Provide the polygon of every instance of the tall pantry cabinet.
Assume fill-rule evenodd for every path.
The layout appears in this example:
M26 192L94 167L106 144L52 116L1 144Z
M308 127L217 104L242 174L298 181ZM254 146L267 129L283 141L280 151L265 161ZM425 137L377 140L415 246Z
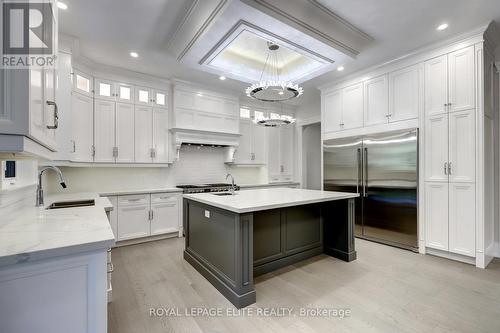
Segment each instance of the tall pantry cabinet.
M494 255L495 193L495 158L497 145L494 141L494 133L498 128L495 105L498 105L498 91L494 90L496 72L491 44L488 43L488 29L484 35L484 40L460 47L457 45L447 53L428 60L424 62L424 118L422 122L424 137L424 151L425 241L427 252L446 255L456 259L475 264L479 267L485 267Z

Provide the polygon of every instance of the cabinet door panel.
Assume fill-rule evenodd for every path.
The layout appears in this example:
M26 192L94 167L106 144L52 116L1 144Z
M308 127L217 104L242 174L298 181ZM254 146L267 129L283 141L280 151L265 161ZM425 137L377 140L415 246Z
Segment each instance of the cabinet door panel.
M154 204L152 206L153 214L153 218L151 222L151 235L155 235L174 232L178 232L179 228L179 204L177 198L173 198L173 199L166 202Z
M43 142L45 135L45 128L46 124L45 117L45 109L43 103L43 92L44 78L42 69L29 69L30 79L30 89L29 93L30 103L29 107L30 109L30 135L38 141Z
M280 157L281 167L280 167L282 179L284 181L291 181L293 176L294 164L294 146L295 148L294 135L295 127L292 125L288 126L280 127Z
M265 127L259 125L253 124L253 134L252 132L253 140L253 150L254 158L253 162L256 164L266 164L267 148L268 145L267 132Z
M385 75L364 82L364 125L367 126L385 123L388 121L388 85L387 76Z
M115 146L115 102L106 100L95 99L94 130L94 141L95 151L94 162L114 162L113 150Z
M252 131L253 123L248 120L241 120L240 123L240 133L241 135L239 139L239 145L236 149L235 156L235 163L245 164L249 164L253 163L252 140Z
M148 205L135 205L119 207L118 210L118 241L148 236L150 235L149 207L149 203Z
M342 117L343 129L357 128L363 126L363 84L361 83L356 85L344 88L342 91Z
M418 65L416 65L393 72L389 74L389 108L390 122L418 118L419 97Z
M134 87L128 84L122 83L118 83L115 85L116 89L115 93L116 95L116 100L121 103L128 103L133 104L134 102Z
M424 65L425 69L424 76L424 93L425 97L424 102L425 115L426 117L447 112L448 94L448 77L447 54L439 57L426 61Z
M152 161L151 153L152 145L152 109L151 107L136 105L135 110L135 161L141 163L151 163Z
M152 93L153 106L162 108L166 108L168 107L167 100L167 93L166 91L158 90L153 90Z
M430 182L425 185L426 189L425 196L426 246L437 249L447 251L448 249L448 219L449 215L448 208L448 183L434 183Z
M269 144L268 151L268 168L270 179L270 181L279 181L281 173L280 170L280 128L273 128L269 127L267 130Z
M152 105L152 92L149 88L143 87L135 87L135 104L142 105Z
M460 111L470 109L475 107L474 96L474 47L473 46L453 52L448 55L449 91L450 112Z
M448 181L447 169L445 168L448 161L448 114L441 114L426 119L425 134L425 181Z
M474 110L469 110L465 111L455 112L449 114L449 156L450 170L449 174L450 182L475 182L475 123Z
M81 72L77 70L74 70L73 77L73 91L77 92L84 95L91 96L92 96L93 85L93 81L91 76L85 73Z
M134 106L131 104L120 103L116 103L116 146L118 149L118 153L116 158L116 162L127 163L133 163L134 161L134 114Z
M100 79L96 78L94 81L95 91L95 98L97 98L103 100L109 100L113 101L116 99L115 86L114 82L113 82L109 80Z
M153 138L154 154L153 163L168 163L168 145L169 141L168 124L168 109L156 108L156 106L153 110Z
M326 94L323 98L323 128L323 132L327 133L341 130L342 116L342 92L343 91L339 90L334 92Z
M469 256L475 256L475 184L470 184L450 183L449 188L449 251L459 254Z
M88 95L72 92L72 130L74 147L73 152L71 155L71 161L80 162L92 162L93 160L92 152L93 138L93 111L92 98Z
M57 145L56 140L56 134L58 129L51 129L47 126L54 126L56 121L55 118L55 106L51 104L56 102L55 89L56 85L56 81L55 70L51 69L44 69L44 87L43 92L44 98L43 102L44 112L44 118L45 124L44 129L45 133L44 138L44 143L49 147L55 150Z

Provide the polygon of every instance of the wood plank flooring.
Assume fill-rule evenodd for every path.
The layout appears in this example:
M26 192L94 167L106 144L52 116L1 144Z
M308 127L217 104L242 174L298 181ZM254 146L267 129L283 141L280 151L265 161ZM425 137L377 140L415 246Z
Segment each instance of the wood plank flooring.
M115 270L113 276L113 301L108 308L108 329L110 333L218 332L225 333L246 332L464 332L500 332L500 260L496 259L486 270L477 269L473 266L431 256L426 256L362 240L356 240L358 260L348 263L322 255L256 278L257 303L251 308L293 307L296 315L300 308L349 308L352 314L347 318L286 316L282 317L208 317L204 316L184 317L169 316L153 317L149 315L150 307L177 308L184 314L185 309L196 307L220 308L224 310L235 308L223 296L182 258L183 239L175 238L114 249L112 253Z

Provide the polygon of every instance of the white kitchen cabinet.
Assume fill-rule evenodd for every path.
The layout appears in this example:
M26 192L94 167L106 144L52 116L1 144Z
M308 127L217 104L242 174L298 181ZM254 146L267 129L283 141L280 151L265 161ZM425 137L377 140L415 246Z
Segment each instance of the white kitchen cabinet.
M362 83L347 87L342 90L342 121L341 125L342 129L347 129L358 128L363 126L363 84Z
M153 120L152 107L139 105L135 105L135 161L139 163L150 163L152 158L152 127Z
M449 183L449 251L455 253L467 256L474 257L475 255L475 224L475 184L457 183Z
M135 104L138 105L148 105L148 106L152 105L152 91L150 88L137 86L135 88Z
M92 76L83 72L74 69L72 78L73 82L73 91L88 96L93 96L93 83Z
M88 95L73 91L72 94L72 130L73 138L72 136L73 149L70 158L71 161L80 162L93 162L93 103L92 98Z
M474 47L471 46L448 54L448 65L449 95L448 100L449 104L449 111L452 112L467 110L475 107L474 72Z
M424 107L426 116L430 116L441 113L462 111L475 108L474 87L474 47L470 46L430 60L426 61L424 65L425 69L425 100Z
M156 235L175 232L179 232L179 222L180 218L179 213L179 197L177 194L167 193L161 194L151 194L151 236Z
M294 136L295 126L285 126L280 129L280 158L281 164L280 168L281 176L281 181L293 181L294 159L294 149L295 145Z
M153 142L152 161L154 163L168 163L168 144L169 140L168 123L168 109L155 107L153 108L152 127Z
M117 240L120 241L149 236L150 234L150 224L149 220L150 216L150 200L149 195L136 195L120 196L118 199L118 235Z
M448 109L447 107L448 101L448 64L447 66L448 59L447 54L427 61L425 62L424 67L425 103L424 101L425 116L427 117L442 113L446 113Z
M463 182L470 183L475 182L475 165L476 161L475 152L475 114L474 109L470 110L454 112L449 114L449 163L448 167L449 171L449 182Z
M253 165L261 165L266 163L267 132L265 127L255 124L251 119L242 119L240 122L240 131L239 144L235 151L234 164Z
M269 144L268 151L268 169L270 182L281 182L293 180L294 166L294 136L295 126L282 126L284 127L272 128L268 128L268 140Z
M342 90L337 90L326 94L323 97L323 119L322 124L323 128L323 132L327 133L332 132L340 131L342 128Z
M115 144L115 102L108 100L95 99L94 124L94 162L114 163L117 152Z
M152 103L154 107L161 108L168 108L167 92L166 91L154 89L153 91L152 89Z
M95 98L101 99L102 100L106 100L115 101L116 99L115 88L115 84L113 81L104 79L100 79L96 78L94 81L95 89Z
M134 105L120 102L121 103L115 103L115 125L116 129L115 142L116 152L115 161L118 163L132 163L135 161L134 156L135 152L134 145L134 130L135 114Z
M267 131L265 127L259 125L253 124L253 130L252 134L253 138L253 163L261 165L266 164L267 158L267 149L269 142L267 138Z
M253 130L252 128L254 125L251 120L240 120L240 133L239 144L236 150L234 158L234 164L252 164L253 144Z
M364 82L364 125L367 126L387 123L389 115L388 100L388 82L387 75L383 75Z
M29 70L30 78L30 90L29 94L30 102L29 108L30 112L30 134L36 139L44 138L45 134L46 119L45 112L43 102L43 92L44 78L43 69L33 69Z
M448 152L448 141L449 137L448 132L448 114L439 114L434 116L426 118L425 127L425 177L426 181L448 182L447 172Z
M389 73L389 122L395 122L405 120L418 118L419 112L419 73L418 64Z
M427 182L425 186L425 210L426 232L426 246L432 248L445 251L448 251L448 229L449 231L448 223L449 219L448 200L448 182Z

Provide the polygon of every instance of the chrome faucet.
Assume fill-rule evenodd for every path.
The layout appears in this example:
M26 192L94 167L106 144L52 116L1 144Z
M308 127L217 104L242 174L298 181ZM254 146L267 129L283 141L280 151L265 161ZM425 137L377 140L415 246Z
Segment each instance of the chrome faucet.
M226 181L230 176L231 178L231 194L234 195L235 193L235 187L234 178L229 172L226 176Z
M44 198L42 184L42 176L43 172L49 169L53 170L54 171L58 174L60 184L62 188L66 188L66 186L64 178L62 173L60 169L54 166L47 166L40 169L38 175L38 182L36 196L36 206L39 207L44 205Z

